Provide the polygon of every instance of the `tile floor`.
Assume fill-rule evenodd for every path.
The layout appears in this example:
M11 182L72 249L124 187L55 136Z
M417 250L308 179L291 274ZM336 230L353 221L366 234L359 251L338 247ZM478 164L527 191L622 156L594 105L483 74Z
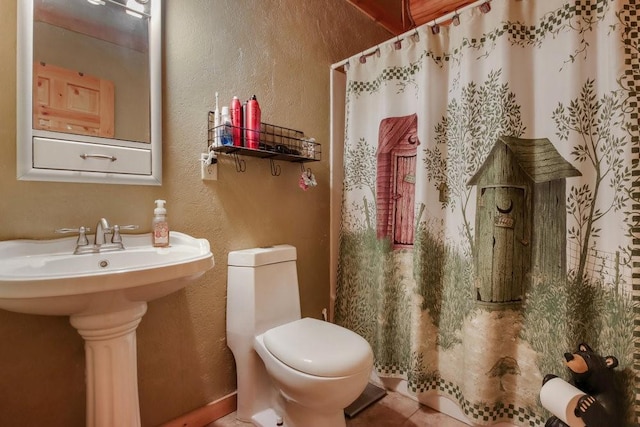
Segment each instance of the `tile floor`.
M469 427L461 422L420 404L411 399L394 392L389 392L386 396L351 419L347 419L347 427ZM208 427L248 427L249 425L235 419L235 412L206 426Z

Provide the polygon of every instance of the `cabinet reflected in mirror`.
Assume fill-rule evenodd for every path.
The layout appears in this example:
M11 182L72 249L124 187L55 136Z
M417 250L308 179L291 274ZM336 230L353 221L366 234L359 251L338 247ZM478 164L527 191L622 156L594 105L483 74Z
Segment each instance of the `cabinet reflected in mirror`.
M161 181L161 0L18 0L18 179L33 180L160 185Z

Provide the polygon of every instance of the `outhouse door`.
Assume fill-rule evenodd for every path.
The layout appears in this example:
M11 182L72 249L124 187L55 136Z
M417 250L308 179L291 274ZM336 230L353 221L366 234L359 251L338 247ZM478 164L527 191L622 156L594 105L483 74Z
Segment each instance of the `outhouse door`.
M393 216L392 220L394 241L394 246L398 247L407 246L412 246L414 242L415 183L416 155L405 155L393 153L393 157L394 163L394 187L392 197L393 202L392 207Z
M523 295L525 274L529 270L526 247L528 241L524 234L526 229L525 224L525 193L523 188L513 187L485 187L480 192L478 226L477 256L478 278L478 299L487 302L505 302L520 301Z

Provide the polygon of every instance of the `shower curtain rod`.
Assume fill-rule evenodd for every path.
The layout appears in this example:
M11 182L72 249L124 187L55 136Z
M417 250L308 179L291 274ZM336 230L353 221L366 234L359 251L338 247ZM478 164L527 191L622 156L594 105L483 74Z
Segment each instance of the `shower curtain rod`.
M453 12L448 13L430 22L423 24L422 26L413 28L402 34L364 51L334 64L332 64L331 69L334 70L343 67L353 58L365 56L370 56L378 50L380 45L384 45L401 41L417 32L418 28L425 26L433 26L448 20L452 18L456 15L469 9L471 9L485 3L488 3L492 0L478 0L459 9L457 9Z

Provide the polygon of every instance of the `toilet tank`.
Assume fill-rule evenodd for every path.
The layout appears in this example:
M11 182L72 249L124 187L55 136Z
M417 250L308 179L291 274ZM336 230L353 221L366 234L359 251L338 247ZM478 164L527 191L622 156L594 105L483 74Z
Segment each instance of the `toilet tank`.
M297 256L295 247L290 245L278 245L269 247L254 248L230 252L228 256L227 311L227 332L252 337L258 335L271 328L299 319L301 315L296 265Z

